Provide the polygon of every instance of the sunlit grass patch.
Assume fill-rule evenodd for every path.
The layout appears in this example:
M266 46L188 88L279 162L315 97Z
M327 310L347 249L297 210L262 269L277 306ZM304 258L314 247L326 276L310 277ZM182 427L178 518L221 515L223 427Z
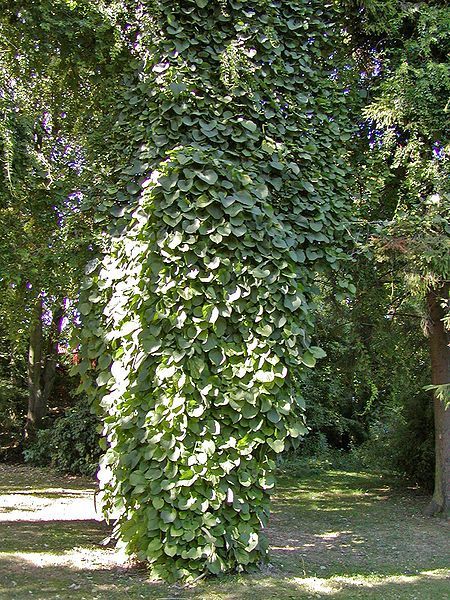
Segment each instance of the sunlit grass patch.
M87 568L91 570L103 569L108 566L112 567L124 564L117 553L110 549L103 549L92 547L74 547L73 549L56 552L52 549L48 548L38 552L14 552L12 553L0 552L0 561L19 560L26 566L37 567L67 567L74 569L82 570Z

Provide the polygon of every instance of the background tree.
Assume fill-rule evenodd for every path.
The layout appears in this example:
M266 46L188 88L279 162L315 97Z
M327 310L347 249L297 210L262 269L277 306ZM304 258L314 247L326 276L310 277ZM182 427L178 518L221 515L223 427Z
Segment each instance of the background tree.
M91 178L86 138L98 124L109 85L114 86L114 71L105 79L105 58L114 53L115 42L110 24L86 2L0 2L0 49L2 60L0 75L0 149L2 160L0 207L2 224L0 247L4 261L0 281L2 289L0 310L13 355L28 354L28 394L27 435L40 425L53 389L59 348L62 342L67 349L67 326L73 319L77 294L92 237L91 221L81 210L83 193ZM64 342L62 331L64 323L66 329Z
M347 8L348 26L367 81L369 104L364 110L365 126L370 144L366 151L361 169L363 193L359 205L360 214L372 222L373 214L379 223L373 233L372 246L377 260L386 263L394 255L397 269L392 281L393 286L410 292L403 296L408 303L412 297L421 298L428 311L426 331L430 341L432 382L436 390L434 401L436 440L436 463L435 492L429 512L447 512L450 490L450 413L447 405L450 374L448 340L445 319L449 304L450 253L448 216L450 207L448 158L449 148L448 101L450 89L450 74L448 69L450 12L446 2L398 2L394 0L384 3L368 0L363 2L343 2Z
M394 256L390 262L375 263L369 255L359 255L351 265L347 265L347 275L351 275L355 288L351 297L347 294L335 300L332 282L321 282L321 293L316 300L318 306L316 328L317 344L328 353L306 377L302 387L306 408L306 421L310 431L299 449L299 457L312 461L327 461L336 465L395 471L428 491L433 488L434 448L433 412L428 392L423 389L430 381L431 375L428 346L421 327L424 317L423 302L405 300L410 294L396 277L398 273Z

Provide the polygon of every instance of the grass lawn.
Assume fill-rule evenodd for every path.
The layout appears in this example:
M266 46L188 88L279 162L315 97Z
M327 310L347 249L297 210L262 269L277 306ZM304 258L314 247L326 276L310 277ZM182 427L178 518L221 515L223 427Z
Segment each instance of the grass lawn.
M450 577L449 526L444 520L422 517L422 510L428 500L416 490L399 487L393 479L373 473L361 473L322 469L294 469L280 475L277 489L273 499L273 512L268 534L272 547L270 561L259 573L202 580L192 587L170 586L148 580L144 571L126 568L114 550L99 544L108 534L108 528L96 518L94 499L95 485L87 479L58 476L47 470L15 465L0 465L0 600L17 600L36 598L132 600L143 598L153 600L191 599L202 600L236 600L330 598L338 600L375 598L389 599L447 600L450 596Z

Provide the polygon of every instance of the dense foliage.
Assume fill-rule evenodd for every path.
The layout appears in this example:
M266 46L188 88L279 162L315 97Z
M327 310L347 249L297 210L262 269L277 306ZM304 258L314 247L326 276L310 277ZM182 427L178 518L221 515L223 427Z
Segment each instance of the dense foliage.
M25 462L39 466L51 465L56 471L69 474L94 475L98 468L98 463L101 453L98 430L100 425L98 419L93 415L90 407L85 399L79 401L76 405L68 409L65 414L57 418L49 427L41 429L37 432L36 436L26 447L24 451Z
M332 53L337 40L331 11L318 2L258 2L251 9L246 1L218 2L199 0L186 3L162 2L146 26L152 37L138 36L135 71L130 72L119 105L120 112L113 136L117 175L106 191L118 202L110 210L119 217L110 248L101 265L91 264L80 309L84 316L82 374L95 365L95 375L84 384L99 399L107 445L99 476L105 510L117 519L115 534L128 551L150 562L154 574L170 579L246 567L265 558L267 544L260 531L267 523L276 455L304 431L298 385L302 364L310 368L323 353L310 342L315 273L336 268L347 236L345 224L349 205L346 195L345 145L350 129L345 108L346 100Z
M424 315L424 331L428 338L431 362L431 388L434 392L435 449L435 493L429 508L430 513L450 511L450 410L449 399L450 364L448 318L450 313L450 256L449 119L450 75L448 61L450 54L450 10L447 2L436 0L428 2L402 2L391 0L385 4L387 19L378 19L376 0L363 0L358 26L353 28L353 38L368 66L370 101L364 112L371 145L363 155L362 196L358 207L362 215L381 220L373 232L371 243L375 260L385 266L394 264L392 283L395 297L403 297L393 311L402 310L413 302L421 302ZM366 37L366 45L360 45L361 31Z
M351 462L368 467L394 470L429 488L433 486L433 448L434 432L432 408L428 393L423 389L431 379L427 342L419 325L427 318L420 302L406 304L403 296L408 290L393 289L391 269L395 269L395 264L376 264L369 257L359 256L351 267L356 293L345 301L331 300L330 285L324 282L321 295L317 299L316 340L328 355L305 378L302 389L306 407L306 421L310 432L296 453L297 456Z
M379 244L380 250L403 255L403 267L419 289L418 275L427 287L438 287L450 277L449 212L450 207L449 180L449 136L448 101L450 94L450 73L448 68L450 9L438 2L406 5L389 24L390 45L383 49L385 60L383 76L374 82L373 100L364 110L371 132L373 146L371 159L378 165L384 162L385 168L373 177L367 188L372 194L370 214L382 214L388 222L383 224Z
M34 308L39 296L45 298L46 310L59 309L65 297L73 297L80 274L80 265L85 261L83 237L88 229L79 210L81 187L83 183L81 145L85 136L80 123L86 124L86 115L81 109L82 102L87 102L92 89L85 86L79 94L75 94L76 83L68 81L78 75L74 62L68 59L67 45L55 44L55 33L67 28L72 12L56 15L49 21L49 7L40 9L27 3L1 1L0 7L2 15L0 22L0 50L2 59L0 69L0 145L1 167L0 214L1 218L0 251L4 259L0 280L1 291L0 310L5 331L19 352L27 347ZM63 66L68 69L67 79L61 76ZM20 52L14 42L21 39ZM59 54L59 60L51 57Z
M80 210L85 190L91 181L89 140L102 133L98 123L107 126L103 109L109 106L108 98L117 76L112 59L118 52L112 26L90 2L29 2L0 0L0 251L3 261L0 277L0 330L10 349L11 368L16 358L27 369L20 376L28 385L27 437L43 424L53 392L60 350L68 346L72 326L77 317L75 308L80 281L90 252L93 237L91 220Z

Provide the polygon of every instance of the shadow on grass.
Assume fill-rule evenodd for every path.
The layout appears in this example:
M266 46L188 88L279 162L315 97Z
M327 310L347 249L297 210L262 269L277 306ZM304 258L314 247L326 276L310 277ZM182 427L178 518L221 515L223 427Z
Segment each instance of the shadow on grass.
M22 488L19 490L12 490L8 492L0 490L0 494L7 496L11 495L49 499L72 498L92 497L93 491L96 488L90 489L73 489L50 487L37 489L33 488L24 491Z
M388 504L391 509L399 508L404 512L408 505L412 506L415 513L420 512L422 502L424 506L428 498L416 490L407 490L399 486L395 479L378 474L364 474L333 471L325 471L319 474L306 472L293 476L287 476L283 473L279 476L276 497L276 502L273 507L273 514L284 513L288 510L294 509L307 516L318 513L338 513L346 518L363 515L366 511L370 511L373 517L379 511L385 511Z
M79 600L120 600L124 599L173 600L181 599L204 600L289 600L307 598L328 597L338 600L348 600L366 598L389 600L406 599L448 600L448 577L443 573L436 571L425 571L409 576L399 574L388 577L373 576L324 576L318 577L299 575L288 577L277 574L250 576L231 576L208 580L194 587L169 586L162 583L145 580L142 573L121 569L79 569L68 566L37 566L21 557L9 557L0 563L0 599L5 600L22 600L26 598L55 598Z
M0 556L0 599L5 600L21 600L25 598L42 598L79 599L94 600L98 598L113 600L121 600L125 598L168 598L168 586L161 583L155 583L143 580L143 574L119 567L105 568L78 568L68 565L61 566L55 565L43 566L39 564L34 564L34 556L4 556Z
M93 520L23 521L0 522L0 552L46 552L55 554L80 546L94 546L98 544L108 535L109 528L105 523Z
M198 590L190 597L202 600L209 597L208 592L210 587L216 593L210 598L232 600L294 600L306 598L330 598L338 600L368 599L387 600L409 599L432 600L448 600L448 579L444 573L434 572L422 572L410 577L402 575L384 578L376 577L365 578L359 577L343 577L339 578L325 577L266 578L257 580L248 578L239 585L225 585L213 587L207 583L202 590Z
M0 463L0 494L6 494L18 492L29 493L33 492L37 493L44 490L64 488L64 490L94 490L97 486L95 480L90 478L58 474L48 468L36 467L21 464L15 465L9 465Z
M434 569L445 569L450 563L448 548L448 524L438 519L428 519L421 514L427 498L416 491L402 488L391 478L379 474L365 473L351 473L330 470L317 473L305 471L296 477L281 476L273 504L272 516L268 530L272 551L272 560L279 571L298 575L300 565L305 573L322 576L357 573L364 574L377 573L385 576Z

